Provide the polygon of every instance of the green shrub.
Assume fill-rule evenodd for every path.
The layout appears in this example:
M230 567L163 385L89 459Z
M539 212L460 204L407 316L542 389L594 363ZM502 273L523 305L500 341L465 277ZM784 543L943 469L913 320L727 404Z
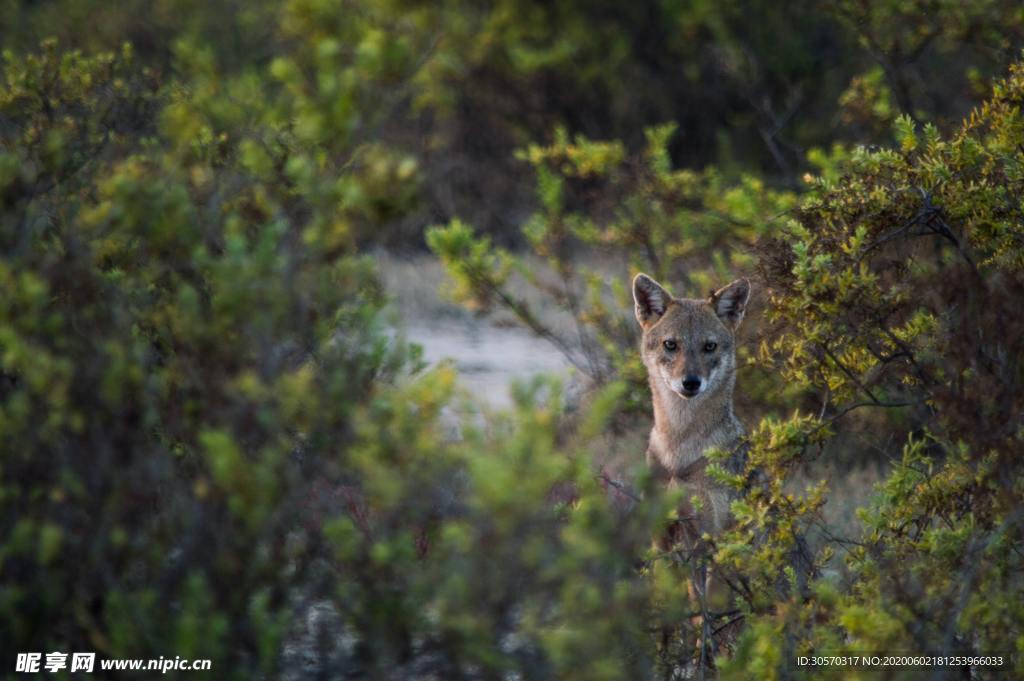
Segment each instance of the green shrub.
M409 365L409 350L389 342L377 317L382 300L371 265L327 229L341 215L318 192L324 185L360 182L359 172L310 161L315 154L276 122L275 106L252 95L271 89L245 80L216 85L201 74L189 83L161 85L151 73L133 68L131 51L88 57L47 44L40 54L20 60L7 56L0 107L2 184L0 342L0 423L3 523L0 565L5 658L14 651L93 650L110 657L211 657L221 677L244 678L279 667L281 641L301 594L309 589L306 570L324 540L321 530L303 531L312 483L342 477L344 452L355 437L353 415L358 405Z
M556 145L523 153L536 166L542 211L526 223L525 235L550 267L545 275L507 251L496 250L459 221L427 235L454 280L456 298L486 310L506 310L535 333L579 352L547 327L520 294L522 280L533 283L573 316L599 360L589 378L596 384L625 380L624 413L647 410L624 287L579 266L580 246L663 277L707 285L711 271L725 281L755 258L767 295L766 334L755 362L768 382L754 381L750 397L769 415L750 430L749 481L733 480L718 470L721 481L747 490L733 508L736 526L715 541L712 570L731 587L747 628L733 660L723 669L727 676L782 679L796 673L795 656L817 651L882 655L895 652L985 654L999 650L1013 666L1021 624L1016 595L1022 584L1016 536L1019 532L1017 454L1020 450L1021 328L1014 311L1021 283L1020 219L1022 67L1018 64L956 134L944 138L934 125L917 126L908 116L895 121L897 149L838 148L820 162L824 171L802 198L769 192L747 179L728 189L714 183L713 170L702 175L670 170L662 144L667 131L649 130L650 145L639 161L627 167L621 146L558 135ZM860 440L895 466L869 506L861 511L862 536L843 537L824 524L823 509L838 480L806 484L808 465L835 452L838 427L848 433L869 428L876 434ZM606 180L612 185L592 194L574 195ZM793 403L810 405L814 412L782 411ZM675 664L683 664L693 649L676 649ZM590 286L589 296L573 294L582 281ZM621 171L639 166L639 182ZM859 446L838 443L848 457Z
M544 265L499 248L457 220L427 238L454 277L456 297L485 311L504 310L571 357L594 389L579 403L564 404L562 385L544 379L516 386L512 411L452 425L447 409L461 400L448 366L429 367L380 318L385 295L362 248L417 214L432 172L394 130L403 112L443 116L464 104L457 85L547 78L610 87L631 69L626 29L591 30L603 7L496 5L489 10L401 3L366 6L295 0L281 9L281 30L259 59L224 60L224 45L207 42L220 14L198 14L191 30L172 28L159 54L85 53L49 42L27 57L5 52L0 105L0 618L5 666L16 652L96 650L102 658L210 657L217 679L322 675L381 678L669 679L691 665L707 629L741 628L730 657L717 659L722 677L800 677L793 659L807 652L1017 654L1022 638L1020 479L1022 325L1015 305L1022 294L1021 207L1024 69L1017 65L956 133L894 113L896 73L871 74L845 100L896 126L896 148L834 146L807 157L821 172L801 195L732 169L685 170L671 160L672 125L647 129L643 149L557 131L550 144L526 146L518 157L537 177L537 211L525 222L524 239ZM678 501L643 476L622 481L597 466L594 453L648 411L624 281L639 267L695 293L738 273L759 270L767 297L761 339L742 355L751 445L747 480L718 478L745 491L732 510L737 524L697 555L649 548ZM823 525L822 508L842 480L805 485L808 463L829 456L843 427L866 430L894 465L861 517L863 533L845 538ZM941 6L920 44L950 50L963 26L1020 18L998 2L976 12ZM696 36L710 30L734 57L737 7L701 13L665 5ZM904 49L902 10L882 4L859 24L890 56ZM688 594L686 579L704 565L732 590L732 606L713 613ZM522 292L531 285L571 318L575 336L552 327ZM800 44L771 73L802 72Z
M854 150L840 179L819 181L783 234L763 244L762 261L771 291L769 315L789 325L775 344L784 378L822 392L822 422L806 421L806 436L853 410L888 412L876 443L894 460L893 470L862 515L865 531L844 552L849 573L838 585L822 581L800 599L755 618L743 649L730 670L745 677L744 668L774 669L775 677L786 676L787 658L813 650L882 655L899 651L1003 655L1019 675L1021 630L1020 488L1022 329L1016 310L1022 290L1020 198L1024 69L1019 62L993 87L994 97L971 115L957 134L943 138L931 124L918 128L906 117L896 123L898 149ZM772 632L782 626L788 632L780 663L764 658L777 648ZM760 460L770 474L784 475L789 457L776 460ZM1004 672L981 669L982 679Z

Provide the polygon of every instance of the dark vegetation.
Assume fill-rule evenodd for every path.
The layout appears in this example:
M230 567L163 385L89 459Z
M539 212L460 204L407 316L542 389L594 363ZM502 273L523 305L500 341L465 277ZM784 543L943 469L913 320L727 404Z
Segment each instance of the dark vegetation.
M851 669L799 670L795 656L827 652L1004 655L1005 669L934 669L932 679L1024 676L1022 409L1024 257L1024 8L1013 2L459 2L118 2L0 0L0 666L13 677L15 652L95 651L102 657L211 657L216 678L673 679L687 669L732 678L855 678ZM639 471L603 469L594 452L629 453L649 411L626 282L640 268L692 296L741 274L756 278L761 316L749 321L738 397L750 431L750 476L719 478L746 491L732 509L737 525L696 553L650 549L675 504ZM461 399L450 366L428 366L388 328L371 249L426 248L443 260L461 303L510 316L573 360L583 389L568 400L555 380L514 386L515 409L452 426L445 408ZM861 461L885 464L885 478L853 524L830 525L823 508ZM685 582L703 565L731 592L725 606L692 598ZM572 333L552 325L523 292L529 286L572 321ZM810 564L792 564L799 537L809 538ZM693 661L716 646L714 671ZM310 612L327 612L309 637Z

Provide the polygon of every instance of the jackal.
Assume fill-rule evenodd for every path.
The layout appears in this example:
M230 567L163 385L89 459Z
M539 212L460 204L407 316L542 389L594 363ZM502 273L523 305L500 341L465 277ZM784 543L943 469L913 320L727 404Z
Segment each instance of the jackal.
M632 282L636 317L643 331L641 353L648 373L654 408L654 422L646 454L648 466L671 487L683 486L686 500L696 497L699 501L698 509L688 505L680 513L686 535L697 540L704 532L717 533L728 525L731 491L713 482L706 473L706 451L715 448L733 452L723 465L731 472L740 473L744 465L743 428L733 411L733 394L736 370L735 333L744 315L750 292L749 282L745 279L736 280L703 300L674 298L656 281L641 272Z

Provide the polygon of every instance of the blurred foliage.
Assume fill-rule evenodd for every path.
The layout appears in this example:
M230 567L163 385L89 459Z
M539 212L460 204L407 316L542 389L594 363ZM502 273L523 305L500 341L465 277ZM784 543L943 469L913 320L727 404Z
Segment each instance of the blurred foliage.
M181 44L174 79L137 65L131 48L90 57L50 42L24 59L6 56L0 113L2 174L0 372L0 607L4 659L23 651L95 651L103 658L209 657L219 678L279 677L323 669L338 675L384 677L487 675L519 669L552 677L615 678L649 674L647 620L634 617L650 604L651 585L637 578L633 563L669 506L653 502L636 514L617 513L579 444L564 443L558 386L523 386L516 413L453 440L440 415L451 399L453 374L443 367L425 373L416 348L397 342L379 319L383 298L370 261L356 252L361 227L379 225L404 209L403 187L416 187L415 165L346 134L371 118L376 103L362 81L335 82L332 52L271 61L261 72L221 75L200 46ZM686 598L682 583L659 587L660 603ZM308 631L310 613L326 604L335 618ZM599 437L608 407L589 410L592 438ZM351 105L333 108L338 93L351 93Z
M559 126L594 139L620 139L634 152L646 144L642 130L672 120L679 129L668 148L677 166L697 170L713 163L729 176L749 171L763 176L769 184L795 188L807 167L806 152L839 140L884 144L892 120L902 112L949 129L987 94L988 84L1024 46L1024 11L1012 0L974 1L795 2L672 0L640 3L512 0L437 3L414 0L268 0L200 2L189 0L129 0L115 4L96 0L0 1L0 31L6 49L27 54L48 36L92 54L132 43L143 65L164 76L181 74L181 54L194 52L228 80L259 71L276 61L289 92L305 99L312 87L320 93L302 107L295 131L376 143L418 159L424 171L417 209L411 216L392 215L374 238L397 246L422 239L422 225L462 217L505 244L518 243L521 218L535 208L528 186L529 171L511 155Z
M359 181L358 169L341 175L329 164L312 160L319 152L278 128L273 103L214 95L199 73L192 94L174 83L161 90L150 71L134 66L131 49L90 57L49 44L23 61L7 56L0 106L2 301L0 305L0 471L4 545L0 551L4 655L26 650L95 650L103 656L160 656L169 653L223 660L218 676L248 678L256 669L276 667L284 628L315 544L297 534L310 480L339 465L335 453L353 440L352 412L376 382L386 382L415 356L382 337L375 314L381 298L370 264L325 230L337 216L319 191L324 185ZM268 167L250 162L272 138Z
M812 652L1018 654L1024 640L1021 495L1022 219L1024 68L988 85L1019 52L1024 22L1018 3L745 3L411 2L0 2L0 291L0 642L7 676L16 651L97 651L101 657L212 657L216 678L391 678L670 679L695 670L708 639L718 642L716 669L725 678L795 678L794 656ZM593 452L648 411L625 275L641 268L691 294L757 270L767 304L757 343L744 343L740 400L751 420L747 478L711 473L742 491L731 530L693 551L650 547L680 501L645 478L596 467ZM421 239L445 261L458 299L484 312L504 311L571 358L588 391L567 403L562 385L542 379L515 387L513 410L456 423L450 412L461 400L449 366L427 367L379 316L386 299L366 247ZM827 456L843 423L854 423L893 464L854 537L836 536L821 510L837 480L798 487L808 463ZM565 315L574 331L553 327L524 293L531 286ZM725 588L725 598L686 588L705 569Z

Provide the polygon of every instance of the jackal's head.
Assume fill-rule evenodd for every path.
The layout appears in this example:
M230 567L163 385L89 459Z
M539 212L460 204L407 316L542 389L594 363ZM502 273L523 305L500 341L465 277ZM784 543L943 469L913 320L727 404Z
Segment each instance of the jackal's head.
M636 317L642 328L642 358L652 381L662 381L670 391L681 398L688 399L716 392L720 387L733 385L735 371L735 333L744 315L751 286L746 279L739 279L712 294L708 299L675 299L655 280L641 273L632 281Z

